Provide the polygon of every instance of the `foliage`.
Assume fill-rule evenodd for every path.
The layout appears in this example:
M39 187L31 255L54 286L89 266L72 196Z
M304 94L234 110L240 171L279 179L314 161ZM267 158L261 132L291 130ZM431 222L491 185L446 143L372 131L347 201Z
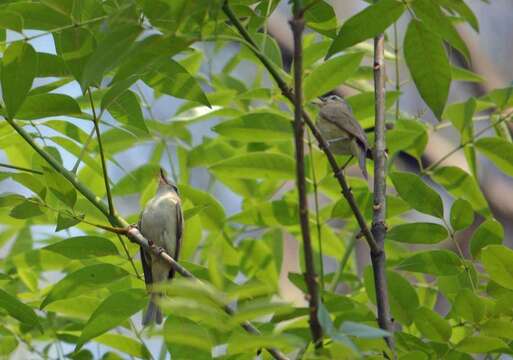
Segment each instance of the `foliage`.
M324 348L315 355L310 339L306 302L290 303L280 287L283 264L292 256L282 250L287 238L300 239L294 157L291 105L267 74L270 68L293 85L277 42L262 30L279 1L233 0L229 3L270 63L265 67L223 12L223 1L107 0L2 1L0 12L2 118L0 122L1 154L7 164L0 164L0 287L0 357L8 357L20 345L40 357L81 359L130 357L153 358L146 340L157 336L173 359L250 359L261 348L274 347L288 354L304 353L305 358L378 357L389 350L381 337L388 335L376 324L376 292L370 267L359 278L353 252L358 226L321 150L309 143L306 162L310 195L321 198L319 210L310 212L317 272L322 271L318 259L337 264L337 272L320 273L322 300L317 314L325 334ZM403 43L405 62L418 92L441 125L455 127L470 170L435 163L423 169L421 159L429 138L437 128L408 113L386 114L394 129L387 131L390 194L387 200L387 272L391 312L399 330L394 334L398 359L469 358L476 354L511 354L513 350L513 251L502 244L505 230L494 218L479 185L479 154L489 159L508 176L513 175L513 147L510 135L498 130L496 137L473 129L480 112L491 112L489 129L508 122L513 88L500 89L462 103L447 104L451 81L482 81L478 75L452 65L446 46L451 46L469 60L469 51L453 25L461 21L478 30L478 20L463 0L379 0L338 26L332 7L325 1L298 1L295 6L304 6L308 32L304 39L304 96L308 101L344 83L359 90L347 99L364 128L373 126L374 110L370 68L363 64L373 56L362 42L372 38L406 16L409 20ZM62 175L41 158L13 128L15 122L56 161L66 167L100 199L107 197L102 156L114 176L107 180L117 205L133 203L120 211L135 223L141 206L155 193L154 177L160 165L167 168L181 191L185 212L185 238L180 263L204 282L177 279L164 289L169 296L161 303L167 317L164 327L141 330L132 318L147 304L137 245L94 225L108 225L108 219ZM365 220L372 217L372 194L368 183L356 177L347 178ZM397 160L405 153L420 164L420 173L405 172ZM456 240L476 222L481 222L466 246ZM294 285L305 293L306 287L301 275L287 274ZM250 320L262 334L246 334L240 326ZM174 111L163 116L155 112L157 102ZM387 109L402 95L388 91ZM99 119L103 148L92 125ZM449 312L437 312L442 297L448 304ZM388 65L404 60L397 55L388 54ZM40 50L41 39L52 46L50 52ZM316 108L305 102L306 110L315 115ZM99 343L101 354L92 355ZM299 253L301 274L305 267ZM229 305L233 316L222 310Z

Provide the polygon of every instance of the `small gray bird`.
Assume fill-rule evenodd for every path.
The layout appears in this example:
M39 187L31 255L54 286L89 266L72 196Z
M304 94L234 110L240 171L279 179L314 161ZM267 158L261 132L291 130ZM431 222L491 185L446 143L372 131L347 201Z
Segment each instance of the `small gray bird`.
M355 118L349 104L342 98L336 95L329 95L313 102L320 107L317 125L321 133L328 143L332 152L339 155L353 155L358 159L360 168L365 178L368 178L366 167L366 157L371 157L367 138L365 133L359 122Z
M139 223L139 228L142 235L156 246L164 249L173 259L178 260L181 246L184 224L180 198L177 187L172 183L167 180L162 169L160 171L158 189L156 195L148 202L141 215ZM158 305L159 298L163 297L162 293L153 289L153 285L160 284L173 278L175 272L168 263L153 254L146 251L141 247L140 252L145 281L150 294L150 301L147 309L143 316L143 325L147 325L154 322L158 324L162 324L162 313Z

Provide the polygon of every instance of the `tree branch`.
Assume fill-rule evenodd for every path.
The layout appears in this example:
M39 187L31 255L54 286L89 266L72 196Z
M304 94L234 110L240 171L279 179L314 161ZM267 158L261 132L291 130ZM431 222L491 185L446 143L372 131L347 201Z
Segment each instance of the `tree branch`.
M137 244L167 262L172 268L183 276L189 278L199 281L192 273L178 263L168 254L161 248L156 247L153 243L151 245L136 227L130 226L128 222L118 214L111 215L106 204L87 187L77 180L76 175L65 168L49 154L36 143L27 132L12 119L4 118L14 129L40 156L58 172L68 180L88 201L104 214L113 227L102 227L106 230L127 236L129 240ZM274 348L268 348L267 350L276 360L288 360L288 358L278 350ZM243 322L242 327L249 333L256 334L260 333L258 329L248 322ZM227 306L223 306L224 311L230 315L235 314L233 310Z
M91 88L87 88L88 95L92 111L94 127L97 137L100 156L102 166L103 176L105 184L106 192L108 203L110 216L115 216L115 210L113 200L109 183L109 180L107 166L101 138L101 135L99 127L99 119L96 114L94 103L90 89Z
M378 319L378 323L381 328L391 333L393 329L390 319L390 308L389 304L386 271L386 257L384 249L384 244L387 228L385 223L386 219L386 144L385 133L386 129L385 124L385 78L384 47L384 33L377 36L374 40L374 66L375 120L374 170L373 215L372 232L375 240L378 246L378 251L371 251L371 259L373 270L376 296ZM393 352L394 348L393 336L384 338Z
M309 306L309 323L313 341L316 348L322 348L322 329L319 321L317 315L319 304L318 286L315 271L313 251L311 242L308 211L308 205L305 175L304 152L304 124L302 116L302 35L304 28L304 20L299 10L297 11L290 23L294 39L294 83L295 87L294 108L294 132L296 160L296 178L298 193L299 217L303 241L303 248L306 270L304 275L309 294L308 298Z
M22 167L8 164L2 163L0 163L0 167L9 168L7 169L12 169L20 171L28 172L40 175L44 174L41 171L27 168Z
M346 199L357 221L363 235L372 251L379 251L372 234L368 227L342 171L338 165L334 155L329 148L328 144L316 127L313 121L307 112L303 108L302 116L318 143L320 148L325 154L335 176L341 187L342 193ZM284 79L280 75L271 62L260 50L249 34L242 25L229 6L228 0L224 1L223 10L227 16L237 29L246 42L251 45L250 49L266 68L269 72L286 98L292 103L294 103L294 97L293 92L288 86Z

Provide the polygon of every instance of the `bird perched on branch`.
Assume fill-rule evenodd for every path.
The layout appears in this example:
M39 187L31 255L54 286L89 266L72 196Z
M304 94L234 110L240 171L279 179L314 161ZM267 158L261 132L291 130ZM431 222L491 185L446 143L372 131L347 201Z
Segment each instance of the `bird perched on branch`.
M334 154L355 156L358 160L359 166L365 178L368 178L366 167L366 157L372 158L367 138L365 133L359 122L354 117L351 107L342 97L335 95L328 95L312 102L320 107L319 116L317 125L321 133L328 143L330 149Z
M165 177L163 170L161 168L159 176L159 182L156 195L148 202L141 215L139 223L139 229L142 235L151 243L156 246L161 248L174 259L178 261L181 245L184 225L180 199L177 187ZM150 301L148 307L143 316L143 325L147 325L154 322L158 324L162 324L162 312L157 303L163 295L160 291L154 289L154 285L161 284L173 278L175 273L174 269L164 260L145 250L141 247L140 252L145 281L150 294Z

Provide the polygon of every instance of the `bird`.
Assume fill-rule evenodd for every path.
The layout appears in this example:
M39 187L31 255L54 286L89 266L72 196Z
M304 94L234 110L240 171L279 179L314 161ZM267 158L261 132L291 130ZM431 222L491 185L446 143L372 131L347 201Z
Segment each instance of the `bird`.
M168 180L165 175L164 170L160 168L158 187L156 194L153 198L149 200L141 214L138 226L141 233L148 241L149 243L161 248L174 259L178 261L181 247L184 227L184 223L180 197L177 186ZM171 280L175 276L175 271L169 264L159 257L141 247L140 250L141 259L145 282L150 295L149 304L143 316L142 322L145 327L153 323L162 324L162 313L158 303L163 294L154 288L155 285L159 285Z
M345 99L337 95L328 95L312 102L320 107L317 125L321 133L326 140L331 151L338 155L350 155L355 156L358 160L359 166L366 180L368 177L366 166L366 157L372 158L366 134L360 124L355 117L350 106Z

